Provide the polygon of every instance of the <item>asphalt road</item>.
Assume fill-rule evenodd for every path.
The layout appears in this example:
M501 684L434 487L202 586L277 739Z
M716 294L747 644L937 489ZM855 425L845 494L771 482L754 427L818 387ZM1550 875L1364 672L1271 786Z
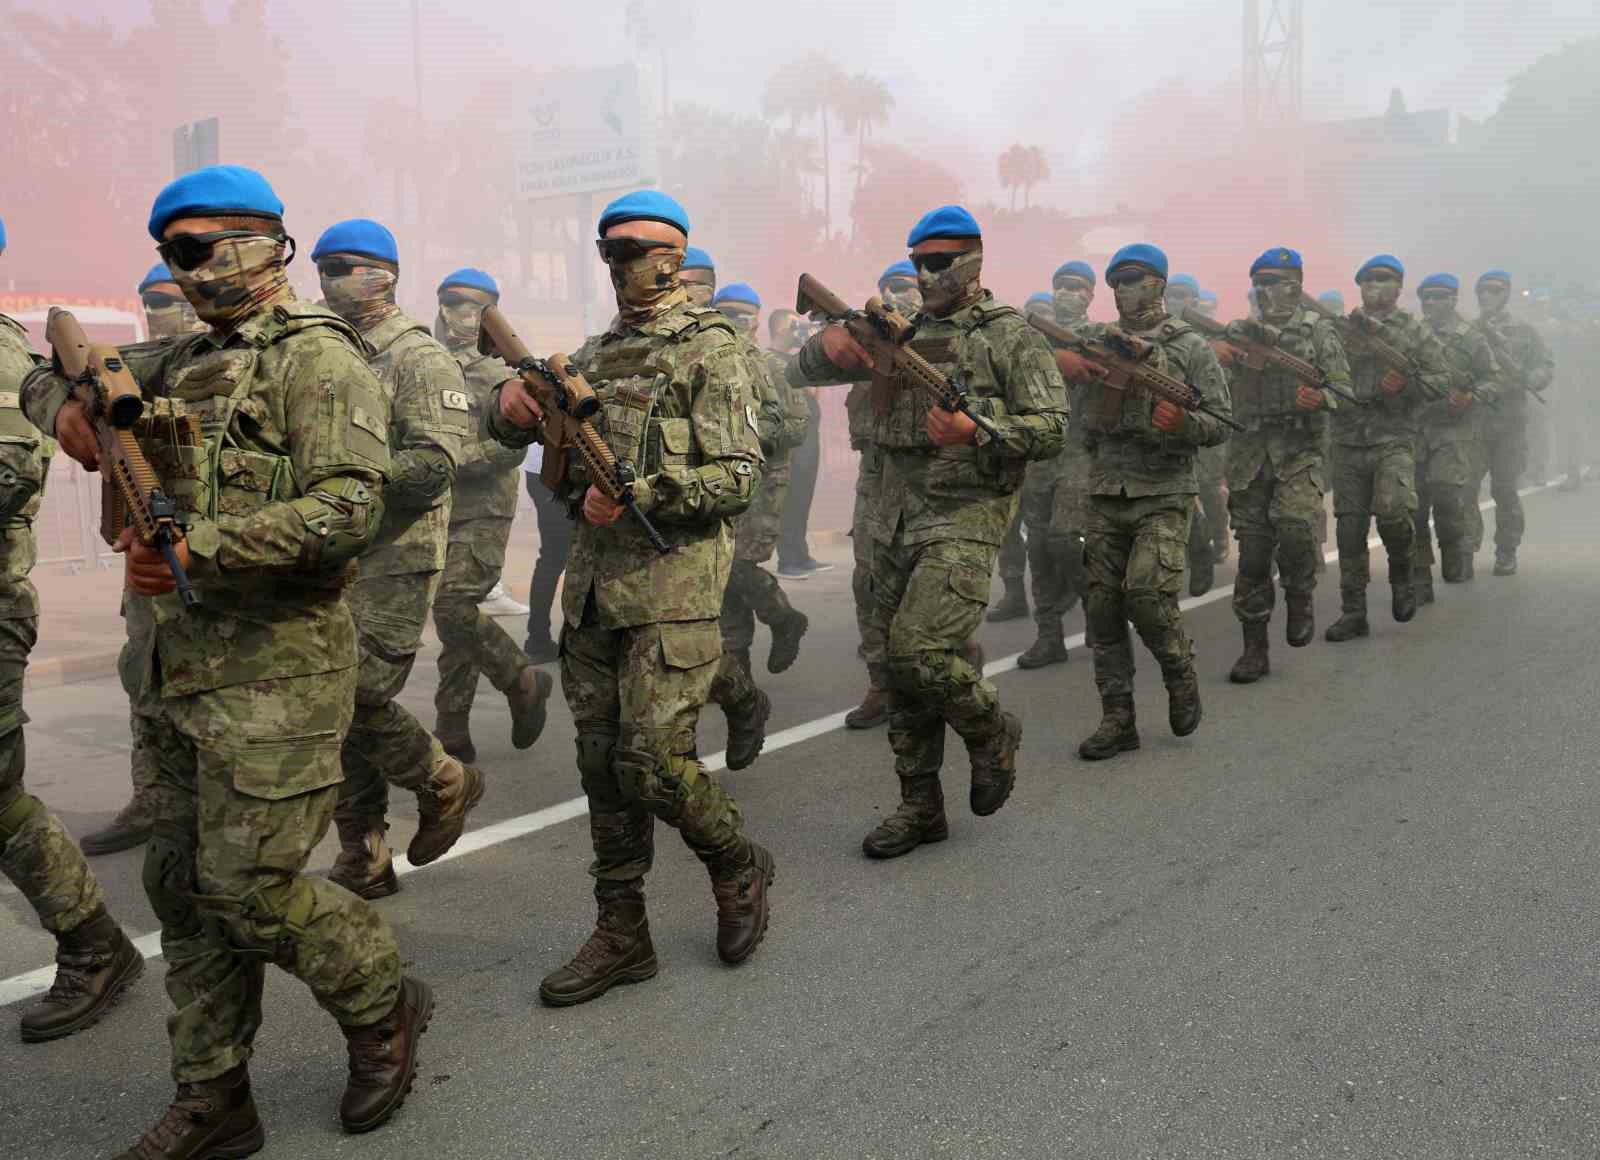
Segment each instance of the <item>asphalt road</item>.
M1595 680L1600 633L1600 492L1533 497L1521 576L1450 587L1409 626L1392 624L1379 566L1372 640L1288 651L1274 622L1273 676L1248 690L1225 682L1239 637L1225 598L1189 612L1203 670L1206 722L1192 739L1170 737L1156 668L1140 653L1141 751L1112 762L1083 764L1073 750L1098 717L1087 654L1076 648L1068 666L998 677L1003 699L1027 724L1018 788L1006 810L981 821L965 812L966 759L951 739L952 840L884 865L864 860L858 839L895 797L885 733L826 732L775 751L729 781L780 866L768 943L738 970L716 961L712 899L701 866L663 829L649 891L661 976L576 1009L547 1010L536 1001L538 978L567 959L591 928L586 826L571 819L415 873L384 907L412 968L434 983L439 1002L414 1095L393 1123L369 1137L343 1137L334 1114L345 1070L342 1037L294 980L272 972L253 1075L273 1157L1174 1157L1593 1157L1600 1153L1600 1020L1595 999L1600 930L1600 741ZM0 1034L0 1155L21 1160L108 1156L133 1141L170 1098L158 960L117 1011L85 1035L37 1047ZM29 782L79 834L100 822L126 794L124 708L114 682L47 689L29 699ZM860 688L845 568L789 589L815 623L797 667L770 682L780 730L851 706ZM564 710L529 754L510 750L506 712L485 686L475 727L492 785L474 829L559 804L578 792ZM16 892L0 889L0 980L47 964L51 945ZM138 853L96 860L117 914L141 934L154 924L140 891ZM991 659L1016 652L1032 638L1025 623L984 627ZM406 700L431 718L432 657L420 664ZM1317 598L1321 625L1337 611L1332 571ZM703 751L722 748L715 709L704 721ZM402 849L413 809L397 802Z

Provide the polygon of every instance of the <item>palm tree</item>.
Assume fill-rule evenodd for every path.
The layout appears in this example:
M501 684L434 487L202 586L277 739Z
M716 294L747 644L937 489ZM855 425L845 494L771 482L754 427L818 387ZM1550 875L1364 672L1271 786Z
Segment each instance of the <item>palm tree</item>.
M1035 146L1029 146L1024 149L1022 156L1023 163L1019 179L1024 194L1024 209L1029 208L1031 201L1031 190L1033 186L1049 179L1051 172L1047 157L1042 148Z
M670 93L668 83L668 63L674 53L694 36L694 11L690 0L628 0L625 12L626 33L639 50L655 50L659 55L661 74L661 117L666 117L670 111Z
M1014 213L1016 207L1016 193L1021 184L1021 175L1023 168L1024 147L1014 144L1000 154L997 160L997 168L1000 185L1011 192L1011 209Z
M763 112L767 117L784 116L792 129L800 122L813 116L817 118L821 131L825 229L831 236L831 159L829 115L836 107L838 96L843 87L844 76L835 62L824 53L814 52L780 67L769 78L763 98Z
M835 108L845 130L857 134L857 157L854 169L855 178L853 196L858 195L866 172L866 140L873 126L884 123L894 104L894 98L883 80L863 72L843 78L835 99Z

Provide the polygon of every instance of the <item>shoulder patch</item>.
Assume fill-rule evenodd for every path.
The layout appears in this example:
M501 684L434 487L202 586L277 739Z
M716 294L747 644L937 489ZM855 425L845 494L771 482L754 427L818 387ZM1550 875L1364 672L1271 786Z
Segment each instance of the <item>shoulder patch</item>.
M442 391L442 400L444 408L452 410L465 411L470 411L470 401L468 396L465 392L447 389Z
M385 426L378 417L359 404L353 404L350 409L350 420L353 425L365 431L386 444L388 436Z

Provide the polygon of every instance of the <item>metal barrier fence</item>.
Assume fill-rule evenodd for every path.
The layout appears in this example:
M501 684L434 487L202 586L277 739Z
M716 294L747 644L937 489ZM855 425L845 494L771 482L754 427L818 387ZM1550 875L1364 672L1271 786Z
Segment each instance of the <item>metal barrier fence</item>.
M92 568L109 568L117 565L117 557L99 536L101 505L101 476L87 472L67 456L59 453L52 459L43 502L34 526L38 545L37 568L53 567L64 573L77 574Z

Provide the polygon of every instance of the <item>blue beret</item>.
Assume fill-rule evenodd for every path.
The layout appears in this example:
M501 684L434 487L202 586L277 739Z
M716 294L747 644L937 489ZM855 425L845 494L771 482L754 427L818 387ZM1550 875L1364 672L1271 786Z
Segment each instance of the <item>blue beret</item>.
M719 306L725 302L740 303L760 308L762 303L758 294L748 283L740 282L734 282L723 287L715 296L712 305Z
M1502 281L1509 287L1512 283L1512 278L1509 272L1502 269L1497 268L1486 271L1478 277L1476 285L1480 286L1487 281Z
M281 221L284 205L265 178L254 170L234 165L216 165L190 172L176 179L163 188L154 201L148 224L149 234L160 242L164 231L173 220L185 217L229 215L259 216Z
M1052 294L1044 292L1039 292L1030 295L1026 300L1025 307L1030 307L1035 305L1052 306L1054 301Z
M1200 289L1199 281L1194 275L1187 273L1179 273L1169 278L1169 287L1182 286L1188 288L1198 297Z
M946 239L981 239L981 231L975 218L963 207L955 205L946 205L928 212L917 222L908 235L907 247L913 247L927 240Z
M1214 291L1203 289L1199 295L1199 300L1204 302L1217 303L1218 297Z
M1355 276L1355 281L1359 283L1368 272L1380 268L1392 270L1403 278L1405 269L1399 259L1390 254L1383 253L1375 256L1367 260L1358 270Z
M598 223L598 233L601 237L613 226L634 221L656 221L673 226L686 235L690 232L689 219L683 206L673 198L663 192L648 189L634 191L617 198L604 208Z
M1325 305L1333 306L1341 311L1344 309L1345 303L1342 293L1337 290L1329 290L1319 294L1317 300Z
M324 231L312 251L311 258L315 262L330 254L348 254L367 257L399 266L398 246L393 234L385 227L372 219L358 218L338 222Z
M175 279L166 263L158 262L150 268L138 285L137 291L141 293L150 285L162 283L175 284Z
M452 286L456 286L473 289L492 294L498 302L500 292L495 279L487 273L477 268L466 267L458 269L445 277L438 286L438 293Z
M1251 276L1262 270L1282 270L1303 271L1303 262L1301 254L1292 248L1284 247L1273 247L1262 253L1250 266L1249 272Z
M681 269L703 269L715 272L715 264L711 255L705 250L699 247L690 245L686 248L684 261L682 262Z
M7 242L7 235L3 219L0 219L0 252L5 249Z
M1088 263L1078 260L1071 260L1057 268L1052 277L1052 283L1068 276L1074 276L1086 280L1092 286L1096 284L1096 276L1094 270Z
M1148 267L1164 279L1168 274L1168 259L1164 252L1154 245L1146 243L1135 243L1123 247L1116 252L1106 268L1107 277L1122 265L1137 264Z
M1429 275L1421 281L1418 287L1418 293L1424 290L1435 288L1442 288L1454 293L1458 293L1460 285L1458 277L1449 273L1435 273Z
M918 274L915 267L909 260L902 260L894 263L884 269L878 281L878 285L880 289L893 278L904 278L916 280Z

